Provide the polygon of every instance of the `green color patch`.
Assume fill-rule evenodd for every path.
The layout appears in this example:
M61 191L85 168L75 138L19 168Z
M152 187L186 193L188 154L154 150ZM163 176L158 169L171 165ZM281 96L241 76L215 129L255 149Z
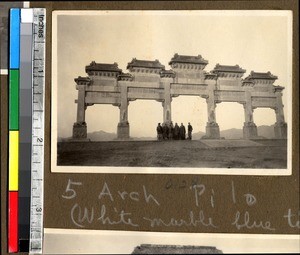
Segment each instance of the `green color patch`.
M19 70L9 70L9 130L19 130Z

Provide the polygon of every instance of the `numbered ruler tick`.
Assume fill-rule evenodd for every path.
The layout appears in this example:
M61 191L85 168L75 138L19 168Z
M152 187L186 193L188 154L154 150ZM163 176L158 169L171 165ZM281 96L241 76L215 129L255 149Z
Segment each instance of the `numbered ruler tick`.
M30 223L30 243L29 252L32 254L41 254L43 247L43 207L44 203L43 199L44 191L44 117L45 83L45 44L46 22L46 13L45 9L33 9L33 59L32 92L32 147L31 170L31 188Z

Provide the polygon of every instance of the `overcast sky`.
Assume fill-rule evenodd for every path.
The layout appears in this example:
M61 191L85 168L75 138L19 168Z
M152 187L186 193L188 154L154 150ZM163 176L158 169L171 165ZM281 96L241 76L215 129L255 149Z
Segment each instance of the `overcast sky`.
M53 86L57 86L57 111L58 137L68 137L72 135L72 127L76 119L77 106L74 102L77 97L74 78L78 76L86 76L85 66L94 60L99 63L118 63L125 73L127 64L133 58L148 60L158 60L169 69L168 63L175 53L183 55L201 55L210 62L206 67L206 71L212 70L217 63L225 65L233 65L238 64L246 71L244 78L253 70L259 72L270 72L279 77L275 84L288 88L291 74L287 72L289 66L288 51L288 20L286 15L266 15L258 12L254 13L237 11L225 12L197 12L189 11L181 12L115 12L101 11L78 15L59 15L57 22L57 84L54 77ZM138 100L130 102L128 115L130 126L130 135L135 137L150 136L156 136L156 127L158 122L162 122L163 114L162 104L156 101L146 100ZM194 132L204 131L207 120L207 108L205 99L194 96L182 96L172 99L172 121L182 123L191 122L194 128ZM111 105L94 105L86 110L86 120L89 132L102 130L107 132L116 133L119 116L119 108ZM244 111L242 105L237 103L222 103L217 105L216 118L221 130L232 128L242 128L244 120ZM273 109L254 109L254 120L257 125L271 125L275 123L275 114ZM287 120L287 88L283 93L284 111ZM67 12L73 14L76 12Z

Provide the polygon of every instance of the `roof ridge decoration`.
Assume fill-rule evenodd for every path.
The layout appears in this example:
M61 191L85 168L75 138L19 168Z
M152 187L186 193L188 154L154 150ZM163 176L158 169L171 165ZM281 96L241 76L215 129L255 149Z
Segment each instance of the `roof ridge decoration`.
M274 80L274 81L279 78L278 77L272 74L270 71L266 72L259 72L251 71L249 75L244 79L247 80L252 80L263 79Z
M145 68L156 69L165 70L165 66L160 63L158 59L152 60L140 60L136 58L133 58L127 65L127 69L131 69L136 67L139 68Z
M172 65L174 63L179 63L192 64L196 64L207 65L208 64L208 60L205 60L200 54L197 56L184 55L180 55L177 53L176 52L171 60L170 59L169 65Z
M237 73L245 73L246 71L246 70L241 68L240 66L236 64L237 65L220 65L218 62L215 67L212 71L212 73L226 72Z
M123 70L118 68L118 65L115 61L113 64L103 63L97 63L94 61L93 60L90 64L85 67L86 73L90 74L92 72L98 71L110 72L114 72L121 73L122 71Z

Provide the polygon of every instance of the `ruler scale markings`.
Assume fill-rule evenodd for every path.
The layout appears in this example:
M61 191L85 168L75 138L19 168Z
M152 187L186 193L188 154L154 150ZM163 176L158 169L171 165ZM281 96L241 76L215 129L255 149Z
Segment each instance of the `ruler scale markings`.
M33 69L32 80L33 96L32 113L32 137L42 138L40 139L32 139L32 153L31 172L32 176L31 181L31 199L30 222L30 242L29 253L42 253L43 245L43 201L44 157L44 96L45 79L44 75L39 75L42 70L44 74L45 66L45 27L46 23L45 14L45 9L34 9L33 22Z

